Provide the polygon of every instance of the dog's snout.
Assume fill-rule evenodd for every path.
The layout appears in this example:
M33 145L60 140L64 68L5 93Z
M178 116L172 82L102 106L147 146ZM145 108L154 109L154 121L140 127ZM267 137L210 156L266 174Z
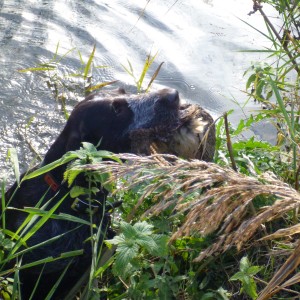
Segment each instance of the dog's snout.
M168 93L167 98L170 104L178 104L179 102L179 95L178 91L174 89L170 89Z
M171 106L178 106L180 100L179 99L179 94L177 90L175 89L164 89L159 92L162 100L164 100L164 102Z

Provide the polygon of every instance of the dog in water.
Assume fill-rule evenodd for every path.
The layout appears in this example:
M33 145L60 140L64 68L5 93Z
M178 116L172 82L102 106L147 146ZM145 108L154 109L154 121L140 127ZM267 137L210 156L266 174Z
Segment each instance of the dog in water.
M46 154L42 165L47 165L59 159L68 151L77 150L82 146L82 142L92 143L100 149L118 153L123 153L127 152L143 154L140 147L133 146L139 133L147 133L148 142L156 142L159 147L163 144L165 150L169 140L178 145L178 139L184 136L186 132L198 130L193 136L200 136L201 131L209 131L210 141L213 149L215 141L213 121L209 114L204 111L198 118L205 119L202 127L182 117L183 107L180 102L179 95L176 90L167 88L151 93L136 95L126 94L123 88L106 94L102 93L91 95L75 106L64 128ZM32 247L50 239L51 241L25 253L22 257L22 265L44 259L51 256L55 258L66 252L83 249L83 254L72 258L60 259L46 264L21 270L20 275L22 299L29 299L41 272L42 272L37 288L32 299L44 299L65 269L69 265L68 270L59 285L52 299L59 299L70 290L91 264L91 242L87 239L91 236L90 226L64 220L50 218L27 242L27 246ZM70 188L64 183L63 176L67 165L62 165L47 173L21 182L20 187L15 183L6 193L5 197L10 206L18 209L37 206L41 207L47 203L47 210L53 208L64 198L54 214L65 213L90 222L89 203L84 198L79 200L74 207L74 199L70 197L69 192ZM107 193L101 186L95 196L98 200L91 221L98 227L101 223L104 238L105 234L111 234L109 215L104 210ZM6 209L6 229L16 232L27 217L27 213L14 209ZM87 188L88 184L83 174L76 179L76 185ZM194 143L200 143L197 138ZM213 158L210 153L209 159Z

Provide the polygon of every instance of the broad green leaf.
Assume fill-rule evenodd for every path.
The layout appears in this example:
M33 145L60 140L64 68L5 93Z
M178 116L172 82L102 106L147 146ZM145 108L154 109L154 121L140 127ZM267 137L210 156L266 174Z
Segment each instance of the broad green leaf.
M138 235L138 233L134 227L130 224L125 222L121 222L120 226L123 234L124 234L126 240L129 239L135 239Z
M87 189L76 185L77 186L73 186L70 191L70 194L71 198L75 198L81 195L85 195L87 193Z
M250 263L248 258L246 256L242 258L240 262L240 269L242 272L246 272L249 267L250 267Z
M241 281L243 280L245 275L244 272L239 272L235 273L231 278L230 276L230 280L235 281L235 280L239 280Z
M149 236L138 234L137 238L136 238L135 242L142 247L144 247L150 254L152 251L156 251L158 250L158 246L155 242L151 236Z
M116 251L116 259L114 265L115 270L122 276L123 271L131 261L134 258L138 255L139 251L139 246L137 245L131 244L130 246L126 244L119 244Z
M250 266L247 270L247 272L246 270L247 275L251 276L255 275L262 270L262 267L258 266Z
M133 225L133 226L136 231L145 235L150 235L152 234L153 226L153 225L148 223L144 221L142 222L138 222Z

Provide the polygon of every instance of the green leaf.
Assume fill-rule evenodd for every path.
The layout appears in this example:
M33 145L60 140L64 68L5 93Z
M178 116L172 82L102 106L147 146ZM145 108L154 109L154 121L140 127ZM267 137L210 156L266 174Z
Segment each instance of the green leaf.
M103 82L96 85L90 87L85 90L88 92L92 92L96 90L100 89L106 86L111 85L119 81L120 80L112 80L114 81L107 82Z
M116 251L116 259L114 264L114 268L117 273L121 276L125 275L124 274L124 270L128 267L126 266L138 255L139 251L139 246L135 244L119 244Z
M152 235L152 237L157 246L157 247L151 250L150 254L156 256L160 257L164 257L168 255L169 249L168 243L169 241L169 237L165 235L160 235L154 234L156 235Z
M252 266L248 268L246 272L247 274L247 275L251 276L255 275L260 271L262 270L262 267L258 266Z
M248 257L246 257L246 256L242 258L240 262L240 269L242 272L246 272L249 267L250 267L250 263Z
M260 80L257 85L255 92L256 96L260 97L258 98L263 98L262 92L265 85L266 84L264 80Z
M154 80L155 80L159 73L161 68L164 63L163 61L161 64L160 62L160 64L152 76L150 80L146 89L146 92L148 92Z
M15 243L11 240L9 239L4 239L4 241L0 244L2 245L4 249L8 250L12 249Z
M235 281L235 280L239 280L241 281L243 280L245 275L244 272L239 272L235 273L231 278L230 276L230 280Z
M49 66L45 67L33 67L25 69L18 70L18 72L22 73L29 72L44 71L52 71L56 69L57 68L52 66Z
M256 78L256 74L252 74L248 79L246 85L246 89L248 89L253 82L254 82Z
M134 227L130 224L125 222L121 222L120 226L122 233L123 233L126 240L129 239L133 239L137 238L138 234Z
M90 55L87 63L84 69L84 71L83 76L85 80L88 76L91 69L92 61L93 63L94 56L96 49L96 45L94 45L93 49Z
M141 222L138 222L133 225L134 229L141 234L147 235L151 235L152 234L153 226L153 225L148 223L145 221Z
M243 288L248 295L253 299L257 299L258 296L256 290L256 285L255 281L251 278L248 278L250 279L246 281L248 282L244 282L243 287Z
M77 156L76 152L72 151L67 153L59 159L34 171L30 173L25 175L23 178L23 180L27 180L39 176L52 170L57 167L67 163L76 158L77 158Z
M75 198L81 195L85 195L87 193L87 189L84 188L79 186L75 186L71 188L70 192L70 196L73 198Z
M15 178L18 184L20 183L20 176L19 165L17 152L15 148L9 148L8 152L8 156L12 164L13 169L15 176Z
M112 239L110 240L106 240L106 243L114 245L118 245L122 243L125 243L126 242L124 234L120 233L122 234L120 234L116 236Z
M148 236L139 234L136 240L134 241L138 244L142 247L144 247L150 254L153 251L157 251L158 247L157 245L151 236Z

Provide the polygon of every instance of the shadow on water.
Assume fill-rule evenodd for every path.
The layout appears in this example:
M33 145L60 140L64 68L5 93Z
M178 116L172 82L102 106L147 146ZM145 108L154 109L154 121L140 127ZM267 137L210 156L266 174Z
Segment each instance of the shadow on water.
M4 170L8 169L5 159L7 151L10 147L17 147L22 170L28 166L37 153L43 155L66 122L60 106L55 100L46 83L46 77L39 73L19 73L18 70L35 66L39 63L51 60L59 42L59 55L64 54L74 47L79 50L86 61L94 45L96 45L95 65L106 65L110 67L94 69L93 77L94 83L118 79L120 84L130 91L134 90L132 80L120 65L130 61L138 75L150 51L154 54L158 50L158 56L150 71L149 77L163 60L164 64L153 88L164 86L170 86L178 89L182 97L199 103L216 116L234 105L226 98L219 94L228 94L225 89L232 84L231 77L233 70L238 69L240 75L245 70L237 64L244 62L244 55L240 56L232 52L242 47L248 33L242 29L238 31L227 17L215 12L211 1L193 0L188 4L179 1L173 6L174 0L151 1L143 12L145 3L140 1L115 0L104 3L94 0L84 2L79 0L70 1L58 0L16 0L6 1L0 0L0 82L1 86L0 103L0 142L2 146L0 150L0 167ZM76 49L60 62L64 65L56 75L61 77L76 72L82 66ZM67 96L67 110L71 108L78 99ZM0 177L4 176L4 172L0 172Z

